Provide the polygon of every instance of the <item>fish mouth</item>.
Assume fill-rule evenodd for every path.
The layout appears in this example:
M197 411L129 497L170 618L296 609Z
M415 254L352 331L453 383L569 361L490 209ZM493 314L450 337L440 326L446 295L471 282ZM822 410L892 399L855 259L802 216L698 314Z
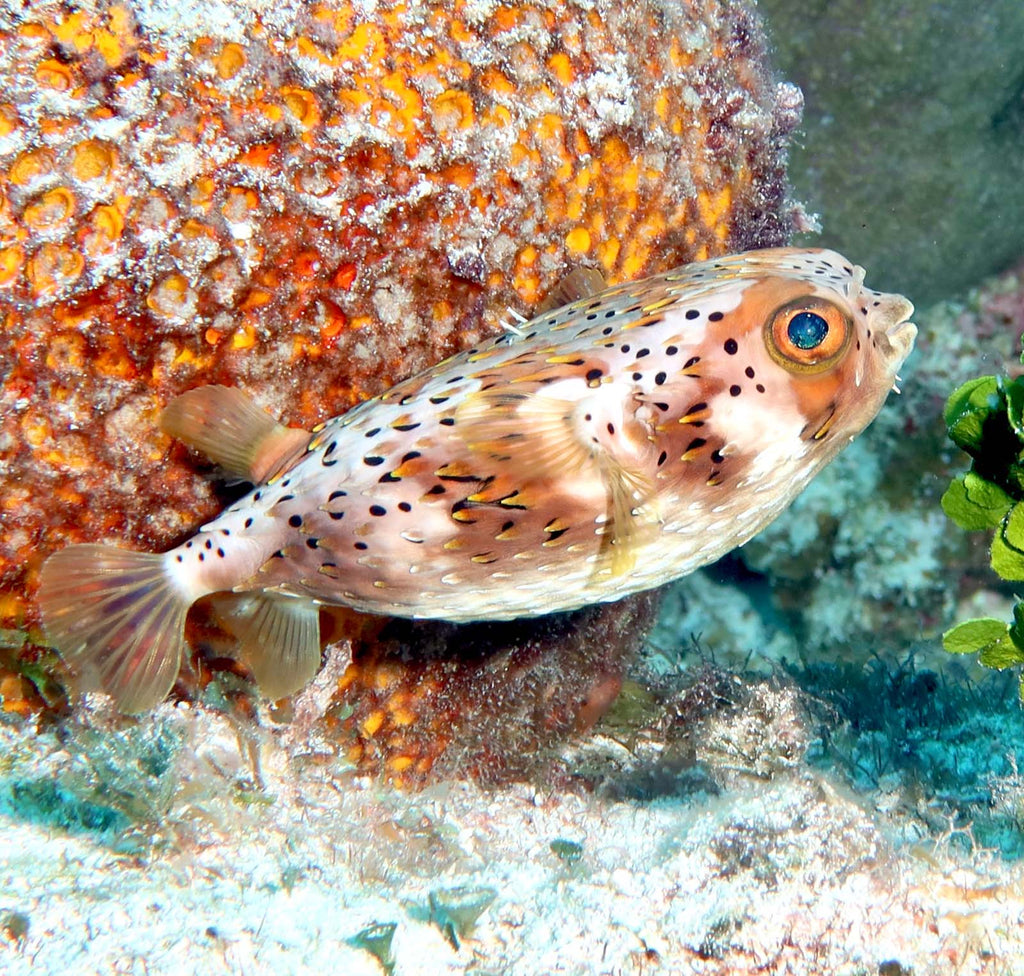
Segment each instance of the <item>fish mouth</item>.
M873 327L883 332L890 347L888 358L893 369L897 369L905 360L911 351L918 332L917 326L909 320L914 311L914 305L902 295L889 294L882 296L873 310Z
M906 360L912 350L918 331L916 324L909 321L905 321L887 329L887 334L890 344L893 348L893 353L899 364Z

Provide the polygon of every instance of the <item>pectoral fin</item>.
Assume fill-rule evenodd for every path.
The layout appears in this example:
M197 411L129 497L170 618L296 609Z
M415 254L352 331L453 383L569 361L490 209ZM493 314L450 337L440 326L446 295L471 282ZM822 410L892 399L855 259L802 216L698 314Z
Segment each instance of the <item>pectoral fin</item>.
M237 388L212 385L193 389L173 399L161 414L159 422L164 432L185 442L233 475L255 484L263 483L286 471L302 454L311 436L307 431L281 425Z
M608 432L609 401L615 394L603 391L575 402L504 387L471 393L458 411L456 429L472 452L484 452L494 459L514 463L517 470L530 479L600 478L608 498L607 519L611 527L602 540L602 568L607 566L615 576L626 573L634 566L641 527L652 520L654 485L642 468L644 441L639 454L625 433L618 442ZM622 426L621 406L616 413L616 421Z

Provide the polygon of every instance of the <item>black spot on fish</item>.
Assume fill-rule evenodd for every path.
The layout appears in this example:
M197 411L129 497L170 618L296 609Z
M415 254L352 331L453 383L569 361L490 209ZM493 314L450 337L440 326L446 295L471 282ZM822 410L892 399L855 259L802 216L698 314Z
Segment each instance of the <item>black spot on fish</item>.
M664 464L667 459L667 452L662 451L659 456L657 463L659 467Z
M328 501L332 501L338 498L347 496L347 492L340 490L334 490L328 497Z
M678 348L674 345L669 345L665 350L667 355L672 356L678 354Z
M755 375L755 371L752 367L748 366L745 370L745 374L748 378L753 379Z
M724 317L724 312L716 311L711 313L708 317L709 321L715 322L721 321Z
M742 391L741 386L733 384L735 385L730 386L729 392L731 396L736 397L740 395Z
M364 463L369 466L377 466L384 463L385 458L375 455L363 457Z
M442 485L438 484L430 488L425 494L432 495L438 495L446 493L446 488Z
M631 347L629 344L626 344L622 345L621 350L623 353L627 353L630 351Z
M724 344L724 349L728 355L735 355L738 351L738 344L734 338L728 338Z
M410 512L412 507L408 502L403 501L398 504L399 510L406 512Z
M176 560L179 564L183 562L183 556L179 554L179 555L176 556Z
M700 357L694 356L687 360L684 364L683 370L688 369L695 365L700 361Z
M205 542L205 547L208 551L212 549L212 541L208 539Z
M432 396L429 398L429 402L435 405L439 405L447 402L450 397L446 396L441 396Z
M456 422L454 418L447 417L442 419L438 422L442 425L447 426L454 426Z
M646 348L641 348L636 354L637 359L646 357L650 354L650 350Z
M643 373L638 372L634 372L632 375L632 379L635 381L641 381Z
M500 531L503 533L508 531L514 527L515 523L511 520L510 520L503 523Z
M762 384L758 383L757 385L756 383L755 389L760 393L765 393L765 388Z
M664 384L667 378L667 374L664 372L658 372L655 377L655 384L660 385Z
M364 551L368 549L368 544L362 541L358 541L354 543L354 548L361 551Z
M594 382L601 379L604 371L595 368L588 371L585 378L589 382Z
M386 509L382 506L374 504L376 505L370 505L369 512L372 516L379 517L385 516L387 513Z
M313 549L318 548L319 539L311 537L306 540L306 544L308 548Z
M199 562L203 562L205 558L205 554L201 551L198 555Z
M344 512L329 512L328 514L332 520L339 520L343 518L345 514Z
M371 438L377 435L381 432L381 428L376 427L365 432L364 437ZM333 442L328 451L332 451L336 445Z
M292 527L297 528L302 525L302 518L299 514L294 514L288 518L288 524Z
M716 449L711 453L710 457L713 463L717 464L721 464L724 460L724 456L721 454L720 450Z
M225 557L225 553L223 549L221 547L216 550L218 557L223 558Z
M694 320L700 316L700 312L695 309L689 309L685 314L685 318L689 320Z
M609 434L614 435L615 433L615 428L613 424L608 422L607 426L607 430Z
M248 517L244 523L244 528L248 529L252 526L253 522L253 517Z

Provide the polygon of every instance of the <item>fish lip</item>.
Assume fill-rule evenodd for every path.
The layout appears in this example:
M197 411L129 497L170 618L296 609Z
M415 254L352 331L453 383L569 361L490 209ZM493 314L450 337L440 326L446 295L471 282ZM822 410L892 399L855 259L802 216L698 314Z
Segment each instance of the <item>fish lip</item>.
M889 358L897 369L911 352L918 332L917 325L909 320L915 310L913 304L901 295L890 294L882 296L876 309L876 328L881 327L888 342L891 350Z
M893 357L900 365L907 358L912 350L918 331L917 325L908 319L889 326L885 332L894 353Z

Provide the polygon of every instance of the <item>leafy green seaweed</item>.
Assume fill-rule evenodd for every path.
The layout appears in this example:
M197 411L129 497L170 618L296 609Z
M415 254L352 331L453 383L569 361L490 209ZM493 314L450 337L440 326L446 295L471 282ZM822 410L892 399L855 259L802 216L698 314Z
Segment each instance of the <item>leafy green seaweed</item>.
M995 574L1007 581L1024 581L1024 377L984 376L969 380L951 394L943 414L949 438L973 459L969 471L953 480L940 501L945 514L967 531L991 531L990 563ZM998 670L1024 665L1024 602L1018 597L1014 607L1012 624L990 617L967 620L954 626L943 635L943 646L949 652L959 654L977 653L980 664ZM1018 687L1024 701L1024 677Z

